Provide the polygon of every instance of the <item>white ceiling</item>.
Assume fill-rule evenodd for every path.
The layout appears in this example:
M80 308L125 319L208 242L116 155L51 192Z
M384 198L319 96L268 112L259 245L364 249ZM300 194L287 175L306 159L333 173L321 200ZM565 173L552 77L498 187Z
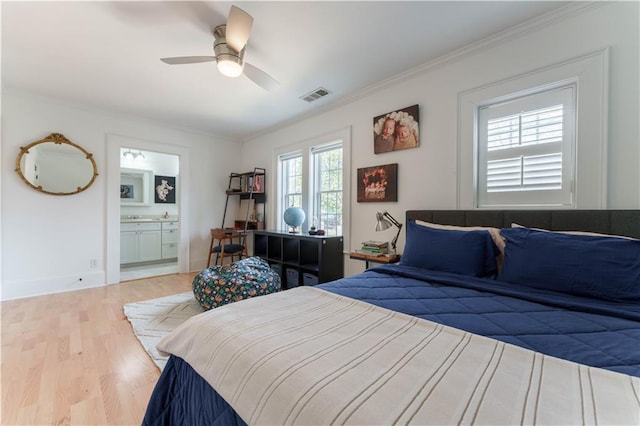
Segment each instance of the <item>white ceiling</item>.
M568 4L554 1L356 2L178 2L19 2L2 1L2 82L4 86L101 109L157 120L171 125L240 140L329 105L379 82L506 29ZM214 62L171 66L160 62L160 57L213 55L211 28L224 22L233 3L255 17L245 60L265 71L282 84L272 92L265 91L244 76L233 79L220 75ZM328 88L333 94L312 103L303 102L300 97L320 87Z

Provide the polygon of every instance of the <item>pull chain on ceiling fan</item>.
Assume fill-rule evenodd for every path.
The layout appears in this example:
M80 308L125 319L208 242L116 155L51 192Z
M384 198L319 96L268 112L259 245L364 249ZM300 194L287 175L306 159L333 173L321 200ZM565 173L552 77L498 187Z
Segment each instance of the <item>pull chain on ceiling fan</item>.
M262 70L244 61L246 47L254 19L247 13L236 6L232 6L226 24L215 27L213 33L215 40L213 46L215 56L193 56L183 57L161 58L162 62L173 65L189 64L216 61L219 71L224 75L230 77L237 77L243 73L256 84L267 90L272 90L279 86L278 82Z

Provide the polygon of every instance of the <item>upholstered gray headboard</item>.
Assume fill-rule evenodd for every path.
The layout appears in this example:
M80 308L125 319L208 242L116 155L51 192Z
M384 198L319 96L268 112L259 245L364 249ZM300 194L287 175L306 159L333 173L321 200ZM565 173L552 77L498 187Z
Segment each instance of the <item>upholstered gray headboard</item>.
M488 226L500 228L509 227L514 222L524 226L554 230L576 230L628 236L640 239L640 210L408 210L406 214L406 220L421 220L434 223L461 226Z

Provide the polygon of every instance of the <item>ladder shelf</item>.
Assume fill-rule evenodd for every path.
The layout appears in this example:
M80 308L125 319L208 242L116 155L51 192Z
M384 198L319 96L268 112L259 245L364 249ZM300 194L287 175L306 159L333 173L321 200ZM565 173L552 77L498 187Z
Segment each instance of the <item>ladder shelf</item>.
M265 218L265 213L264 204L266 200L265 183L266 185L266 168L254 167L253 171L244 173L230 173L226 196L225 206L222 221L222 227L224 229L230 197L238 197L240 202L243 200L248 200L247 210L244 219L234 221L234 229L243 230L242 243L245 244L247 232L249 230L264 228ZM254 204L254 209L257 210L257 203L262 205L261 211L262 217L260 221L258 217L252 217L251 201L253 200Z

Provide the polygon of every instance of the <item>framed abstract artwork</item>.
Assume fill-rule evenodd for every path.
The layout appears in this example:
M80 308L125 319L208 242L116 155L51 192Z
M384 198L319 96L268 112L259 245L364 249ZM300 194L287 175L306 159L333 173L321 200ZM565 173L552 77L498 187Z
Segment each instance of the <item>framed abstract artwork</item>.
M162 176L156 175L154 178L154 185L155 203L168 204L176 204L176 176Z
M398 200L398 183L397 179L398 175L398 163L361 168L357 169L357 202L394 202Z

